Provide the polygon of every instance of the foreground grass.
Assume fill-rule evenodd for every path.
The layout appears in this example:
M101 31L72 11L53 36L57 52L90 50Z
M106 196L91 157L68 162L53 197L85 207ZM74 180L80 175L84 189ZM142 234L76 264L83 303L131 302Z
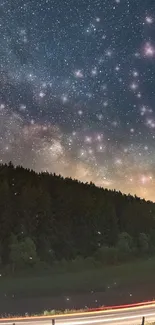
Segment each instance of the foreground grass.
M44 316L57 315L73 314L77 313L81 313L88 310L89 309L77 309L79 310L71 309L67 309L63 310L56 310L44 311L42 315Z
M153 281L154 283L155 273L155 258L150 259L142 261L137 261L130 263L117 266L106 267L101 266L97 268L93 267L88 270L83 270L76 272L62 272L56 273L51 270L51 274L42 276L38 276L10 277L6 277L2 275L0 278L0 297L12 297L12 295L19 297L27 297L50 296L75 294L82 293L86 293L92 291L106 291L108 287L117 286L128 286L136 284L142 284Z

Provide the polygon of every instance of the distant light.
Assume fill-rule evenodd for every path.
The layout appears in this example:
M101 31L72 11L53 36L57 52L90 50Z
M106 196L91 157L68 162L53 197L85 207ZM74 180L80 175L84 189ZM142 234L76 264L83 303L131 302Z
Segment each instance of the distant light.
M152 24L153 22L153 18L151 16L147 16L146 19L145 19L148 24Z
M147 42L144 48L144 55L147 57L153 57L155 53L155 49L152 44L148 42L148 44Z
M138 87L139 86L135 83L132 83L130 87L132 90L136 90Z
M76 70L75 73L74 73L77 78L82 78L83 76L83 74L81 70Z
M79 110L78 113L80 116L84 113L83 112L82 110Z
M97 75L97 69L95 68L93 69L92 69L91 73L93 76Z
M26 105L22 104L20 106L20 111L25 111L26 109Z
M45 95L45 93L41 91L39 94L39 95L42 99Z
M137 71L133 71L133 75L134 77L138 77L138 75L139 75Z
M118 67L117 65L115 68L116 71L119 71L120 69L119 65Z
M108 105L108 101L105 101L103 104L104 107L107 107Z
M107 50L106 52L106 56L111 57L112 55L112 51L111 50Z
M69 100L68 99L66 95L63 95L62 98L62 102L65 103Z

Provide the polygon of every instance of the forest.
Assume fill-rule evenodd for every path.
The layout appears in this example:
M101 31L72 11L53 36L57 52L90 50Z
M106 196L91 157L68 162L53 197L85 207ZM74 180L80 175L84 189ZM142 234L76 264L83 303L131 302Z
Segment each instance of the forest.
M101 262L104 264L116 264L143 256L150 256L154 254L155 250L155 204L130 195L124 195L119 192L96 187L93 183L85 184L75 180L44 172L38 174L31 170L25 169L20 166L14 167L11 162L9 164L0 165L0 258L1 268L8 270L5 272L18 272L24 268L31 269L35 266L43 265L50 266L60 263L69 262L80 264L81 260L96 263Z

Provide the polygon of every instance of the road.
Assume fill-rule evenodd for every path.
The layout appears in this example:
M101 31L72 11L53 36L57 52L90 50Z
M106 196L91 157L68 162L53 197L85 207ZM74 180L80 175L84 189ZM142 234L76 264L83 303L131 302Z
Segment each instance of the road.
M123 325L136 325L141 324L143 315L145 317L147 322L151 322L155 321L155 304L151 305L148 305L137 307L112 310L97 312L85 313L70 315L60 316L56 316L56 325L93 325L93 324L100 325L105 324L103 325L108 325L112 324L114 325L118 324ZM40 317L40 318L14 319L0 319L0 325L9 325L13 324L20 325L52 325L52 317Z

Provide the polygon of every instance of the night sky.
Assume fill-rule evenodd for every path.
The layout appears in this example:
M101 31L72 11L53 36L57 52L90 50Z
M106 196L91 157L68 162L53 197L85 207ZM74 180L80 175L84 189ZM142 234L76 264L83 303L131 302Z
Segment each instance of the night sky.
M85 182L93 182L97 185L129 193L155 201L155 0L0 0L0 163L12 161L16 165L21 165L39 171L48 171L78 179Z

